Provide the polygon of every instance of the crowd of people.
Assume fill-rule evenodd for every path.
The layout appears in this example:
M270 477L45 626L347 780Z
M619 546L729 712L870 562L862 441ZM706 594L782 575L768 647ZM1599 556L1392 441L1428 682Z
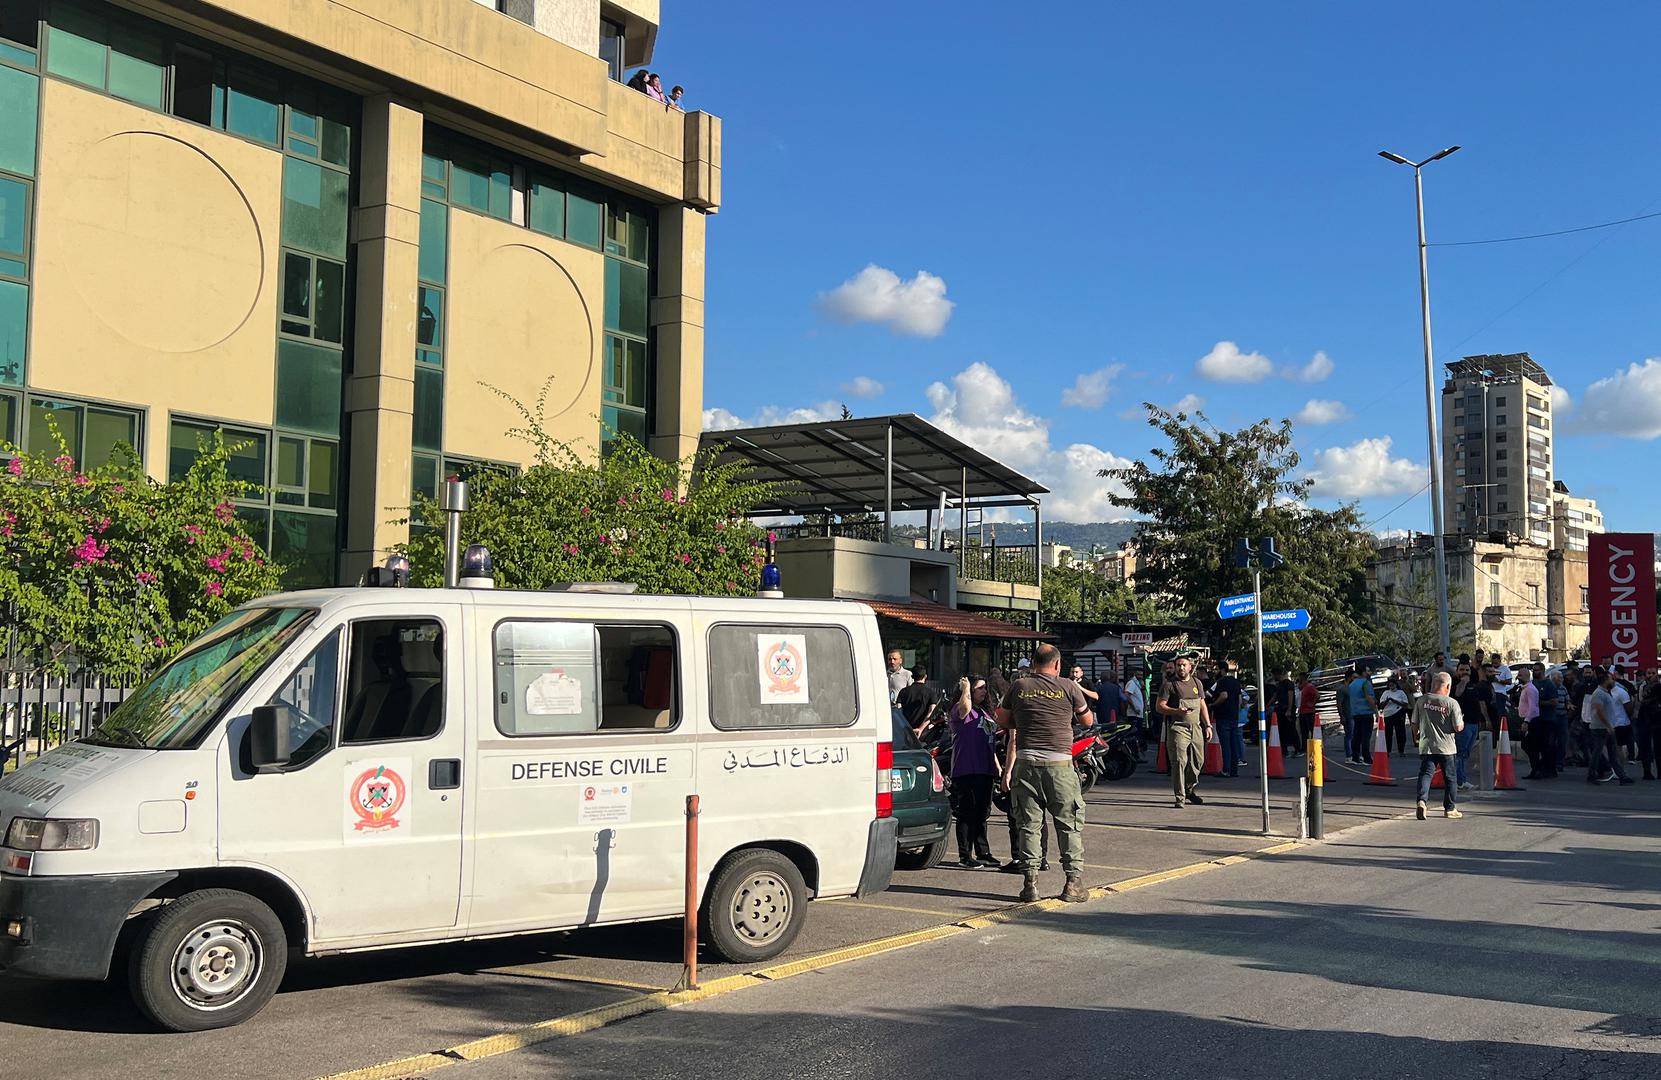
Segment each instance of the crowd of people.
M625 84L630 88L636 90L657 101L661 102L667 107L684 112L684 107L681 102L685 92L684 87L675 84L667 93L663 89L661 75L641 68Z

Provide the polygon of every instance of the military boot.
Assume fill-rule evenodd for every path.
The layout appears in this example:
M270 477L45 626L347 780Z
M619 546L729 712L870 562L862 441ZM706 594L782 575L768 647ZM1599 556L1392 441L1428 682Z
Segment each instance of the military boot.
M1079 875L1074 874L1067 876L1064 888L1059 897L1062 901L1073 903L1081 903L1089 900L1089 891L1083 886Z
M1019 897L1020 902L1026 903L1038 901L1039 897L1036 874L1029 872L1025 875L1023 887Z

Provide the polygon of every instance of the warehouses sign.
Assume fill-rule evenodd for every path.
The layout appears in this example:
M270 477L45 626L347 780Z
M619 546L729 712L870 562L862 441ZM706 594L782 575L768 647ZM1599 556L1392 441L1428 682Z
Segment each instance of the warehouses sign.
M1608 657L1625 669L1654 665L1657 658L1655 543L1652 534L1604 533L1590 536L1589 567L1590 636L1588 646L1591 662L1601 664Z

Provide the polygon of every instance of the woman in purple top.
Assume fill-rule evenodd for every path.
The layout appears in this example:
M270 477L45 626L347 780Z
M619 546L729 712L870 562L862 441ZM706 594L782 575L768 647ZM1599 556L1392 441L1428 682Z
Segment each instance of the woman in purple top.
M999 866L998 861L990 852L986 829L996 769L991 732L994 719L988 706L986 681L977 675L959 679L955 703L951 707L949 721L952 739L951 794L956 825L959 865L966 868Z

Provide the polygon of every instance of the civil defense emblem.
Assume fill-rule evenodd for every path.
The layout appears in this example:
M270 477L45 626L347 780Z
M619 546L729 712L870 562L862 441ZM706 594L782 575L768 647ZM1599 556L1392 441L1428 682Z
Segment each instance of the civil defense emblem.
M803 672L803 659L800 649L789 640L781 640L766 651L764 662L764 677L772 694L779 695L800 693L800 684Z
M400 774L382 765L363 772L350 786L348 796L350 807L359 820L353 825L356 831L395 829L401 823L396 816L403 806L406 798L406 783Z

